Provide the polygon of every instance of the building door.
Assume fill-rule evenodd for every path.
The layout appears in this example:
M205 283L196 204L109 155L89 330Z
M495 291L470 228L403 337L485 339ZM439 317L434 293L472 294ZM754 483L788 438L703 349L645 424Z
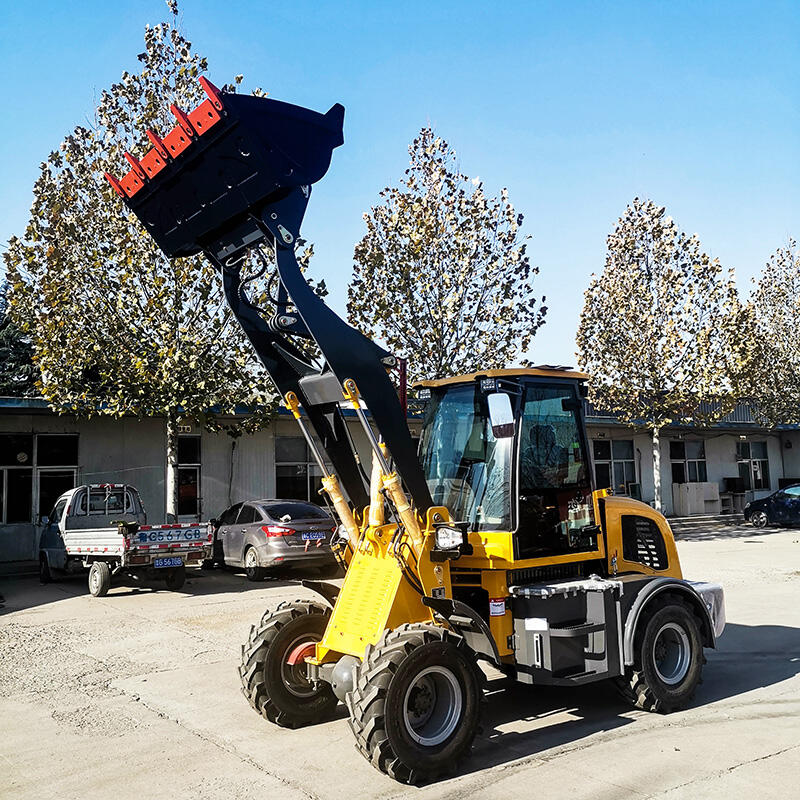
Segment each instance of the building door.
M59 496L70 489L74 488L76 481L76 471L72 469L38 469L38 508L36 522L40 520L42 516L49 514Z

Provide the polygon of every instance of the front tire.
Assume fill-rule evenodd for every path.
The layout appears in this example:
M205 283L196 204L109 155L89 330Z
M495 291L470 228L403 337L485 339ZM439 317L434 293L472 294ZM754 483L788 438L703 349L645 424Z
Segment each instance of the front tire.
M52 582L53 578L47 557L42 553L39 560L39 578L41 584L47 584Z
M91 564L88 579L89 592L95 597L101 597L106 595L110 588L111 584L111 573L108 563L101 561L96 561Z
M767 514L763 510L759 510L754 512L751 517L751 524L756 528L760 529L764 528L768 525L769 521Z
M268 720L283 727L294 728L323 721L331 716L338 702L330 685L321 681L316 687L306 678L305 656L313 654L313 646L322 639L332 610L323 604L304 600L280 603L275 610L264 615L258 626L252 626L248 641L242 648L242 660L239 670L243 692L251 706Z
M482 699L482 677L473 654L462 637L436 625L407 624L393 631L387 631L377 645L367 647L363 663L357 667L353 689L346 699L357 748L376 769L403 783L420 783L446 775L457 768L459 761L468 756L478 729Z
M644 612L645 616L639 623L635 639L635 663L617 683L623 696L638 708L649 711L667 713L686 707L693 698L697 686L701 681L702 665L704 661L702 640L698 620L692 609L680 600L674 599Z

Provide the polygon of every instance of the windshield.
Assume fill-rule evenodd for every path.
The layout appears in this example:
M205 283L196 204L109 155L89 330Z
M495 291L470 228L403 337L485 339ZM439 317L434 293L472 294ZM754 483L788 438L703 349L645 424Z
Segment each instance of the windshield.
M271 519L279 521L288 521L312 519L319 519L330 520L329 515L322 509L314 504L299 502L274 503L262 505L261 507Z
M434 394L426 411L420 447L420 458L434 504L447 507L454 520L469 522L472 530L511 530L511 469L513 450L513 438L494 439L488 419L485 400L478 392L476 385L467 385Z

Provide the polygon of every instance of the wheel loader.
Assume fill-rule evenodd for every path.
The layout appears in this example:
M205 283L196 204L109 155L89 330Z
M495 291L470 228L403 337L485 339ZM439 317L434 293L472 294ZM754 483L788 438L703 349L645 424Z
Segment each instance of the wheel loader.
M343 144L343 107L337 104L324 114L268 98L226 93L201 77L207 99L191 112L172 106L178 124L163 137L148 131L151 148L139 158L127 153L128 173L107 180L169 258L202 253L219 271L228 303L299 427L322 473L323 492L339 517L335 548L346 570L342 585L304 581L319 599L283 603L265 612L242 648L240 678L247 702L270 722L291 728L323 722L344 702L357 748L376 768L402 783L426 782L450 774L471 751L484 703L484 664L533 687L575 686L611 678L630 702L641 709L668 712L686 706L700 681L704 648L713 648L725 624L722 587L684 579L671 530L663 515L643 503L594 488L583 409L588 376L565 368L493 369L421 383L416 389L427 405L417 448L390 376L397 358L339 318L311 289L296 263L295 246L312 187L328 171L334 149ZM266 307L254 301L247 267L254 257L275 266L277 280ZM370 446L372 460L358 456L345 419L355 414ZM317 345L319 360L309 357L308 341Z

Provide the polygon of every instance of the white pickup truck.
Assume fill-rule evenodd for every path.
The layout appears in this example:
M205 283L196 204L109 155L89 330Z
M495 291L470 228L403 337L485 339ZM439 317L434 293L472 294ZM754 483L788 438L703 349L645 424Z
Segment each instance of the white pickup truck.
M184 585L186 565L200 565L211 556L212 536L207 524L202 523L147 525L145 512L138 492L133 486L124 484L79 485L58 497L50 516L42 518L43 529L39 550L40 575L42 582L49 582L56 574L73 573L89 568L88 587L93 596L103 596L108 592L113 576L163 578L169 590L178 590Z

